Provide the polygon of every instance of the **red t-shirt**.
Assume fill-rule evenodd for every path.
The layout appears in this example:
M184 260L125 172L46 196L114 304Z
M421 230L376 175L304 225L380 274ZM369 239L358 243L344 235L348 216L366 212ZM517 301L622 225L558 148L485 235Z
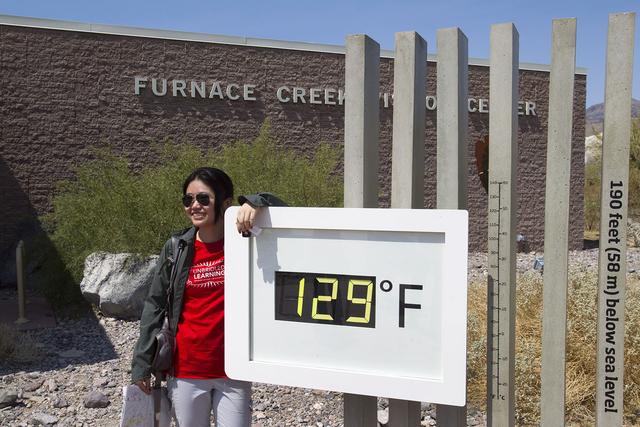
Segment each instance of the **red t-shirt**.
M178 378L200 379L226 377L224 370L224 263L223 240L211 243L206 243L196 240L194 250L194 256L188 279L185 286L183 301L183 307L176 332L176 351L174 367L174 376Z

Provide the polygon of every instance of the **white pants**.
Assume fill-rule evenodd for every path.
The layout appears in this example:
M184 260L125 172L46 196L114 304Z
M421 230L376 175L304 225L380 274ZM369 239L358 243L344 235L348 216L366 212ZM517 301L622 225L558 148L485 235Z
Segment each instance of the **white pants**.
M170 377L168 381L168 389L178 427L210 427L210 412L213 409L217 427L249 427L251 423L251 411L250 407L251 389L251 383L224 378L210 379L183 379Z

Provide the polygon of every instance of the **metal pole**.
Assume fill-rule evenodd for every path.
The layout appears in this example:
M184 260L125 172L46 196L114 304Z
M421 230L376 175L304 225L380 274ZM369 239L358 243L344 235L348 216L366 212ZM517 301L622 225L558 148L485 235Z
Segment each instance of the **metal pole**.
M18 304L18 319L14 322L17 324L21 324L25 323L29 321L25 315L25 306L24 283L24 243L21 239L18 244L16 248L16 268L17 282Z

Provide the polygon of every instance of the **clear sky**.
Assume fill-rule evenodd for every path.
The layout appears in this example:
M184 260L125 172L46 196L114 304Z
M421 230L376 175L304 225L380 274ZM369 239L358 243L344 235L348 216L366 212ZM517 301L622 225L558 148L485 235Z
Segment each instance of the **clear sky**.
M640 0L483 0L395 0L207 0L148 0L0 0L0 14L25 16L105 24L188 31L283 40L342 45L346 34L365 33L380 43L382 49L393 49L394 32L415 30L427 40L429 53L435 53L436 29L457 26L469 37L469 57L488 58L490 26L496 23L513 22L520 33L520 61L546 64L550 64L551 26L553 18L577 17L577 66L588 69L587 107L604 101L605 59L608 14L614 12L640 12ZM633 97L640 100L640 26L636 16Z

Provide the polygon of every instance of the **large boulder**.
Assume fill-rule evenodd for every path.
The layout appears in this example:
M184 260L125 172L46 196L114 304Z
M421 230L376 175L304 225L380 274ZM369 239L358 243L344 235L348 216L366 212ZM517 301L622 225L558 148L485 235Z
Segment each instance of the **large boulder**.
M128 253L114 254L102 252L97 252L88 256L85 261L84 276L80 285L83 296L90 302L98 307L105 316L126 319L140 318L142 311L145 297L150 286L158 256L142 257Z

